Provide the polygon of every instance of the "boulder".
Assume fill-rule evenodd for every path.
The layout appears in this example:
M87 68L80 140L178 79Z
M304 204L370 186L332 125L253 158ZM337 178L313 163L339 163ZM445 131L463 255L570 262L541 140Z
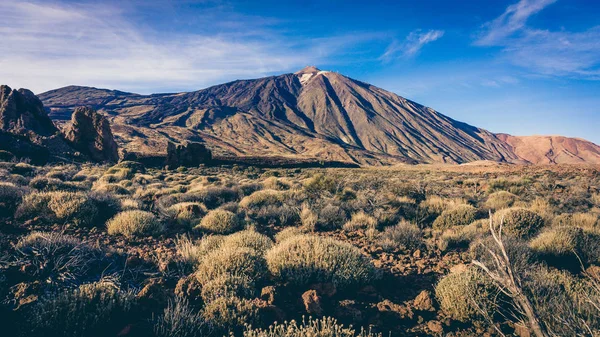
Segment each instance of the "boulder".
M38 136L50 136L57 133L58 130L46 112L42 103L39 98L30 91L25 89L14 90L5 85L0 85L0 130L19 135L29 135L33 133Z
M167 147L167 161L166 163L169 168L176 168L181 166L192 167L207 163L212 159L212 153L204 144L195 142L189 142L186 144L175 144L171 142L168 142Z
M84 107L78 107L73 112L70 124L66 127L63 133L66 140L70 143L72 147L88 156L93 160L99 162L117 162L119 159L118 147L114 139L108 120L102 115L90 108Z

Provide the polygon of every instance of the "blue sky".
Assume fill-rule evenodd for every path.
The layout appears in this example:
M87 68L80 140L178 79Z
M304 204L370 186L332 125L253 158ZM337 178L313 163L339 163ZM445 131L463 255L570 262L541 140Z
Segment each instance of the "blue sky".
M37 93L71 84L85 85L143 93L190 91L239 78L252 78L295 71L307 65L313 65L371 83L433 108L453 118L493 131L518 135L555 134L585 138L600 144L600 1L582 0L377 1L193 1L189 0L107 1L21 1L0 1L0 31L4 39L0 46L0 82L15 87L26 87Z

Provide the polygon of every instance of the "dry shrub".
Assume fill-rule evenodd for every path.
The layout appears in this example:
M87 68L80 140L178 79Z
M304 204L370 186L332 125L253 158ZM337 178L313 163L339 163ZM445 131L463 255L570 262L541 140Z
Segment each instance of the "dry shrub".
M483 236L489 232L489 220L485 219L480 219L466 226L461 226L447 229L442 234L438 243L438 248L443 251L450 249L464 247L468 247L474 240Z
M73 281L83 277L89 277L88 273L93 269L105 269L111 262L107 260L103 262L106 258L104 252L87 244L76 238L58 233L51 233L33 232L21 238L20 238L15 247L30 264L34 266L35 275L41 279L51 279L63 281Z
M450 209L457 207L457 206L466 204L466 201L462 199L445 199L435 195L433 195L428 197L418 205L418 213L419 223L426 225L430 224L443 212Z
M336 181L333 177L327 176L322 173L317 173L310 178L304 181L304 190L308 193L312 195L321 194L319 193L327 192L335 195L338 185Z
M530 247L551 265L561 268L569 268L576 272L581 269L580 262L585 265L596 264L600 261L600 235L592 232L588 232L578 227L553 227L541 233L531 241Z
M308 204L309 203L303 203L301 208L300 217L301 223L304 228L309 231L314 231L318 222L318 215L312 210Z
M591 201L595 206L600 207L600 193L593 193L591 197Z
M195 228L205 230L213 233L220 234L225 234L233 232L242 227L242 223L236 214L232 212L226 210L220 209L216 209L208 212L206 215Z
M246 298L250 299L256 297L256 286L254 281L247 276L241 275L221 274L206 283L202 286L201 296L204 302L207 303L211 302L221 297L229 297L233 296L241 298Z
M514 194L507 191L498 191L489 195L484 205L487 209L497 210L512 207L515 202L517 201L518 197Z
M82 285L72 290L67 290L57 294L50 294L36 303L33 309L34 313L28 323L34 335L47 336L81 336L96 335L103 336L116 335L128 322L128 313L134 304L135 296L130 292L120 290L114 283L107 281L100 281L94 283Z
M25 220L41 217L44 221L54 221L64 223L71 223L83 226L92 225L96 221L98 213L98 209L93 201L86 194L79 192L36 192L25 196L15 215L18 219Z
M173 205L166 210L167 215L172 218L181 226L187 227L191 227L199 222L201 217L206 214L206 208L203 204L194 202L184 202Z
M338 323L333 317L325 317L320 319L309 318L299 323L293 320L289 322L276 323L272 325L266 330L262 329L246 330L243 337L313 337L318 336L327 337L382 337L382 334L375 333L370 330L361 329L358 333L351 325L347 327Z
M305 285L314 282L331 282L340 287L347 287L365 284L373 280L376 276L375 269L370 260L362 254L359 249L350 244L329 238L324 238L312 235L297 235L279 243L270 250L266 256L269 269L274 276L283 281L299 285Z
M224 236L218 235L209 235L204 237L197 243L192 242L190 238L186 236L181 236L176 239L176 249L183 262L191 266L197 266L207 254L216 249L220 248L224 240Z
M273 242L270 238L251 229L247 229L227 236L223 239L222 245L227 247L250 248L260 253L264 253L268 250L273 246Z
M131 198L125 198L120 200L120 204L121 210L125 211L130 210L138 210L142 208L142 204L139 200Z
M332 204L327 204L320 210L318 214L317 223L316 227L320 230L333 230L341 228L347 220L347 213L340 207L336 205Z
M459 205L450 209L443 211L439 217L434 221L433 226L434 229L442 230L457 226L465 226L470 224L476 220L478 214L477 209L470 205Z
M226 297L220 297L205 305L202 315L203 315L204 320L219 332L236 331L240 331L244 326L259 322L259 312L258 308L253 301L232 296L228 296Z
M7 216L12 215L18 206L22 199L23 191L20 187L18 187L11 183L4 183L0 182L0 216Z
M385 228L385 229L381 235L381 246L387 251L399 248L408 249L413 249L421 245L423 240L421 228L414 224L403 220L394 226Z
M245 248L221 246L221 248L210 252L203 258L197 269L196 276L202 285L206 284L211 280L221 275L228 274L233 276L248 277L258 283L267 276L267 268L265 258L258 252L249 248Z
M121 185L113 183L98 183L94 185L93 190L95 191L109 193L120 195L129 195L130 191Z
M109 235L122 235L129 238L135 236L146 236L160 233L164 229L161 223L153 213L139 210L131 210L129 211L125 211L118 214L107 223L107 230Z
M554 216L555 211L554 208L547 199L537 197L539 198L534 199L529 207L530 210L536 213L542 217L545 221L550 221Z
M278 244L279 243L292 237L299 235L307 234L308 232L307 228L301 227L287 227L275 235L275 240Z
M190 306L187 300L184 298L176 296L174 300L169 302L162 315L158 316L154 321L153 328L154 336L159 337L194 337L202 335L209 328L202 316L200 312Z
M264 190L256 191L250 195L245 197L241 200L239 204L241 208L248 209L254 209L262 207L269 205L280 205L288 198L289 194L288 192L275 190L271 189L266 189Z
M598 288L593 286L586 281L576 278L568 272L555 270L541 266L532 269L527 273L524 283L526 292L539 318L543 322L546 329L551 332L553 336L596 336L600 331L600 319L599 310L591 300L599 296Z
M571 214L565 213L555 217L552 222L552 227L577 227L589 230L595 230L598 225L598 215L590 213L575 213Z
M467 267L463 270L454 272L443 277L436 286L435 291L436 297L441 309L449 316L454 319L465 322L482 317L482 313L492 316L496 309L499 290L494 284L493 280L474 267Z
M288 190L290 187L290 183L281 179L279 179L276 177L269 177L262 182L262 184L265 189L278 190Z
M362 211L353 214L350 220L343 225L343 229L347 231L355 231L359 229L364 229L362 230L371 229L376 229L378 224L377 219L369 215Z
M514 208L505 209L497 212L494 216L494 222L497 223L503 222L503 229L505 233L522 238L529 238L536 234L544 225L544 219L534 212L527 209L514 207Z
M42 177L36 177L30 181L29 186L30 187L40 191L72 191L81 190L77 186L71 183L65 182L59 179L54 178Z

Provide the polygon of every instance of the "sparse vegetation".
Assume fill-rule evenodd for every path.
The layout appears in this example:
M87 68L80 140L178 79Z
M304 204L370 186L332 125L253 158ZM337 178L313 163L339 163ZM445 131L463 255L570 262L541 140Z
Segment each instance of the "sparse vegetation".
M429 335L514 335L516 326L533 331L529 318L521 314L525 302L514 294L525 295L542 329L561 336L586 335L600 330L596 305L600 305L600 268L600 210L596 199L600 178L593 169L506 167L495 170L459 166L450 168L420 167L345 169L264 169L253 167L204 167L175 170L152 169L133 162L110 166L80 164L37 166L0 162L0 310L7 317L7 335L66 335L221 336L229 334L251 336L342 336ZM503 256L490 233L489 210L494 224L503 219L502 242L518 287L504 293L509 285L490 252ZM349 324L372 327L377 333L351 328ZM468 264L474 260L482 263L492 273ZM303 314L326 318L302 320Z

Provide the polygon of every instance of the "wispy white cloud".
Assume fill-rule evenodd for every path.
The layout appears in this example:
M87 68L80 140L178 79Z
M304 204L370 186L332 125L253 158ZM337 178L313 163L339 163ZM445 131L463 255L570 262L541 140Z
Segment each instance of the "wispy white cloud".
M536 74L550 76L562 76L580 78L592 80L600 80L600 26L593 27L587 30L579 32L570 32L565 30L553 31L533 28L527 25L527 19L545 8L557 0L523 0L508 7L503 14L494 20L484 24L475 44L481 46L491 46L502 47L503 51L502 56L512 64L525 68Z
M483 30L475 44L480 45L493 45L500 42L514 33L524 28L529 17L539 12L549 5L557 1L558 0L520 0L518 3L508 6L504 13L494 20L483 25Z
M421 30L415 30L409 34L403 42L393 41L387 48L385 52L381 55L379 59L384 62L388 62L400 56L405 57L412 57L418 54L421 49L427 44L441 38L444 34L444 30L429 30L425 32Z
M291 41L263 27L258 27L259 34L251 34L251 24L239 26L239 21L228 30L220 29L220 34L198 33L174 33L167 36L146 27L135 25L124 10L108 5L76 5L59 2L1 1L0 6L0 34L4 37L0 47L0 81L13 86L26 87L39 92L70 84L90 85L142 92L155 92L174 88L195 89L235 78L255 77L281 71L296 70L308 64L331 63L333 55L348 47L362 43L374 37L368 34L357 34ZM219 25L226 25L225 20L221 20Z

